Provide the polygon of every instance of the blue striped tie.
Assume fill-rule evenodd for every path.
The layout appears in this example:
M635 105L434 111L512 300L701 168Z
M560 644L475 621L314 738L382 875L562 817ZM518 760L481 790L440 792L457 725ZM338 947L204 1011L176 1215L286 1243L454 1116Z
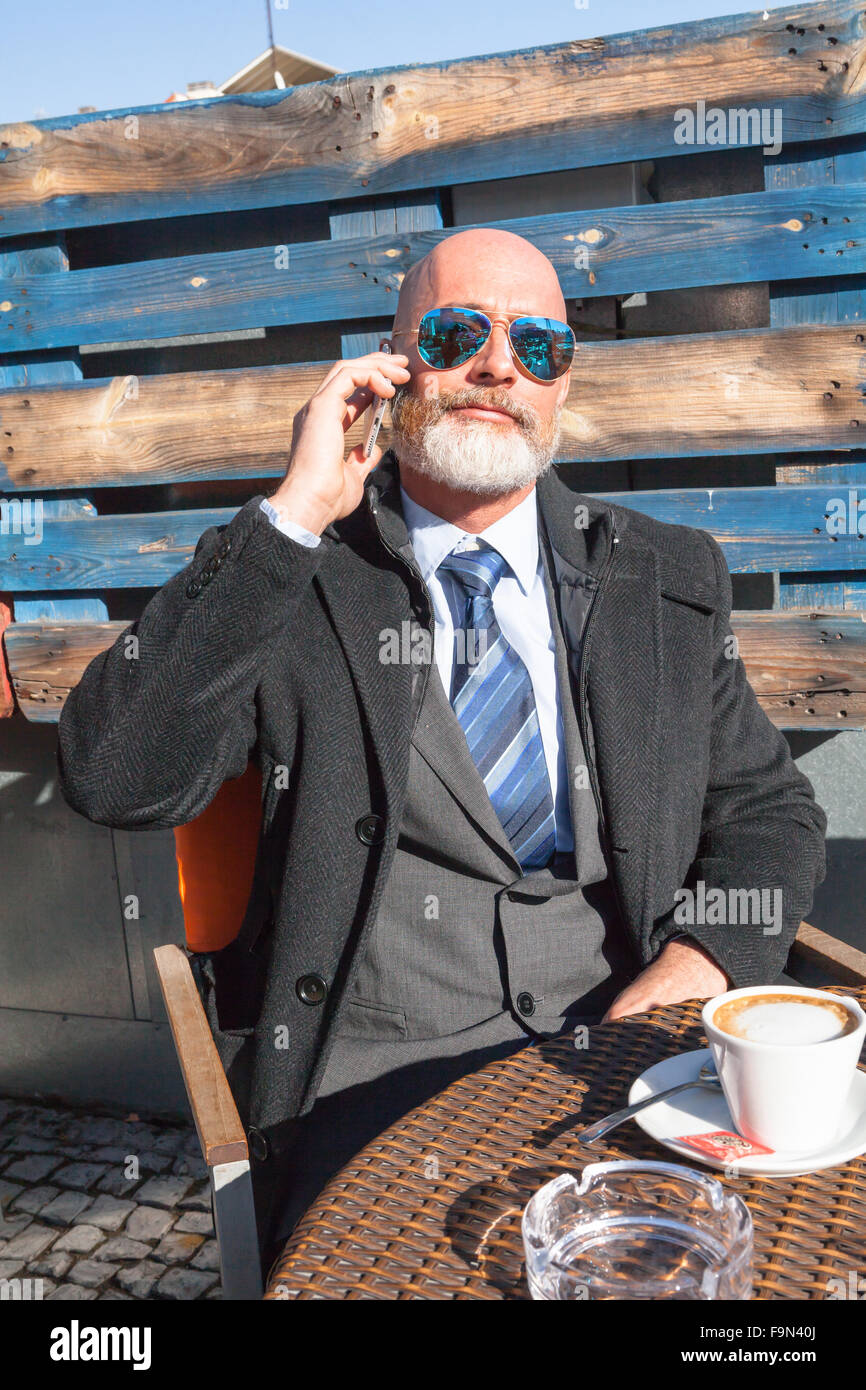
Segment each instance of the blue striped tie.
M502 634L493 609L493 589L508 565L502 556L483 541L478 549L450 553L438 568L454 576L464 590L466 604L463 631L456 630L451 702L491 801L524 871L546 865L555 847L555 827L552 794L531 681L526 666Z

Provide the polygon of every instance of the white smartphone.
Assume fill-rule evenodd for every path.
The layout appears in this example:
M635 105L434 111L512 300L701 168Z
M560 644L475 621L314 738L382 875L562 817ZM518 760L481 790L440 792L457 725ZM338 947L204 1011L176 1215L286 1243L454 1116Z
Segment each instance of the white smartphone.
M376 441L383 420L387 402L387 398L378 398L373 407L373 412L363 450L364 458L369 458L375 445ZM380 344L380 351L390 354L392 349L388 340L383 340Z

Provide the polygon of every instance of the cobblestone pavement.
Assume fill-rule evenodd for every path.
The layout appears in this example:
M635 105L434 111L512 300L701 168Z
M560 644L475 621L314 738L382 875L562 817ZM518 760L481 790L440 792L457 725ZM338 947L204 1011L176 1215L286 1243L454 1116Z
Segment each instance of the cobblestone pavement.
M42 1279L41 1295L45 1300L154 1299L190 1300L220 1298L219 1268L207 1175L194 1127L91 1115L9 1097L0 1103L0 1279Z

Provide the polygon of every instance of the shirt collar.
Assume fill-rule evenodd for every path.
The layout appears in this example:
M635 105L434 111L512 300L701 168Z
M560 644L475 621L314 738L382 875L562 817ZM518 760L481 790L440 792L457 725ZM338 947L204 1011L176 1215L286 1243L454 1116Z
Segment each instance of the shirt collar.
M536 491L534 487L526 498L502 517L478 534L501 554L516 576L523 593L528 594L537 573L539 549ZM404 516L414 554L424 581L428 582L446 556L467 537L473 535L439 517L410 498L400 483L400 492Z

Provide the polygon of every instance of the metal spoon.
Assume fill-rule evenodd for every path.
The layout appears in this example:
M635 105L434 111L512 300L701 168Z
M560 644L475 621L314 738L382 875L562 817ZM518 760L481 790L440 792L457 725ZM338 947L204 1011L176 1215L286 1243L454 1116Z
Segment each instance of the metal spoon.
M644 1109L687 1089L701 1087L717 1090L722 1088L712 1060L708 1060L701 1067L698 1077L691 1081L685 1082L663 1091L649 1096L616 1112L586 1128L578 1135L579 1142L590 1145L602 1138L614 1128Z

